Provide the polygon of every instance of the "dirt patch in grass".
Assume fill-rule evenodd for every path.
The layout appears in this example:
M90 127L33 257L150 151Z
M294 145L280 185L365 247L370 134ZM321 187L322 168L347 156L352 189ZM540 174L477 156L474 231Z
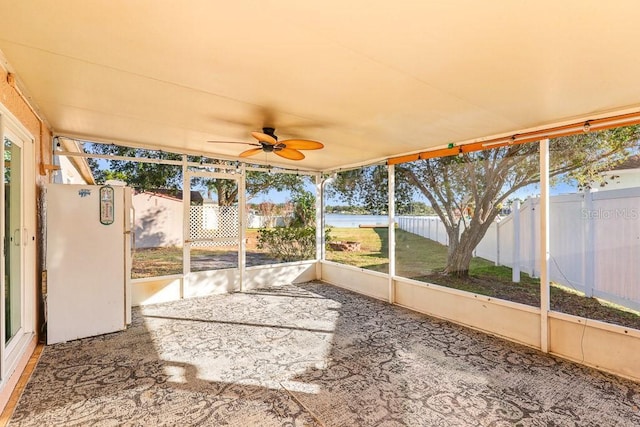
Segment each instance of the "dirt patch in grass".
M505 282L498 280L494 276L474 275L464 279L453 277L439 273L433 273L431 274L412 278L413 279L461 290L473 293L524 304L537 307L540 305L540 296L539 289L537 293L529 283L519 283Z
M640 330L640 313L606 301L595 298L587 298L581 293L565 289L559 286L552 286L550 290L551 309L557 311L573 315L628 327Z

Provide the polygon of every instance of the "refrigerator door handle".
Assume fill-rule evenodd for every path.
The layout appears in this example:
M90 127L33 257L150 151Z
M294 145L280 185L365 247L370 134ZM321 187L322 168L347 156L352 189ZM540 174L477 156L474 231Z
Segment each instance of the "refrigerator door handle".
M132 203L131 210L131 219L130 217L131 224L129 232L132 234L131 241L131 249L132 253L135 253L136 247L136 235L135 231L136 223L136 210Z

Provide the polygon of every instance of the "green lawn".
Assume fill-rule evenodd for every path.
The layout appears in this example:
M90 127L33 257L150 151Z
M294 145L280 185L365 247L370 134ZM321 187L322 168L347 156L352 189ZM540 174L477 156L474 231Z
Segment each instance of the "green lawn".
M133 255L132 266L132 272L131 274L133 279L162 276L176 274L182 274L183 270L183 265L182 261L183 255L183 251L182 247L160 247L158 248L146 248L136 249Z
M388 228L335 228L330 231L332 241L356 241L361 243L361 251L355 252L328 251L326 256L328 260L377 271L388 272ZM396 230L396 273L404 277L415 278L443 270L446 264L447 250L445 246L433 241L402 230ZM494 263L480 258L474 258L470 266L471 274L479 272L485 272L493 268L492 274L507 275L511 278L511 270L503 267L495 268Z
M389 261L387 256L388 252L388 230L384 228L334 228L330 230L331 241L356 241L361 244L359 252L338 251L326 250L326 259L337 262L382 272L388 272Z

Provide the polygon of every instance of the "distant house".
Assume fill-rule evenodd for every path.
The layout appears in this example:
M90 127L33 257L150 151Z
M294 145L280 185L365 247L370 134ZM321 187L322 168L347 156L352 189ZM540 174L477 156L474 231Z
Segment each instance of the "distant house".
M136 192L133 196L133 204L135 211L135 248L143 248L177 246L183 246L183 219L184 213L182 200L184 193L180 190L158 189ZM203 205L203 196L197 191L190 191L191 205Z
M603 174L607 179L607 185L600 190L612 190L636 187L640 187L640 155L632 155L623 162L616 166L610 171L603 172Z

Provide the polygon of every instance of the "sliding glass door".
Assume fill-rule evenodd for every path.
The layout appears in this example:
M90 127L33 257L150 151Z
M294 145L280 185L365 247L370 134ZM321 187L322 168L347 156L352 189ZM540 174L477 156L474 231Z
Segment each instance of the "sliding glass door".
M13 372L30 345L35 331L36 230L35 178L34 171L34 143L23 128L7 115L3 115L0 107L0 140L2 144L3 161L0 165L0 171L4 181L0 197L2 204L0 220L0 229L2 236L2 260L0 261L1 279L0 293L4 299L1 305L0 332L2 339L0 346L0 373L2 382Z
M5 345L9 345L11 341L20 331L23 325L22 319L23 309L23 236L24 228L23 223L22 176L22 145L20 140L10 133L6 133L4 137L4 248L5 258L4 262L5 296L5 331L4 335Z

